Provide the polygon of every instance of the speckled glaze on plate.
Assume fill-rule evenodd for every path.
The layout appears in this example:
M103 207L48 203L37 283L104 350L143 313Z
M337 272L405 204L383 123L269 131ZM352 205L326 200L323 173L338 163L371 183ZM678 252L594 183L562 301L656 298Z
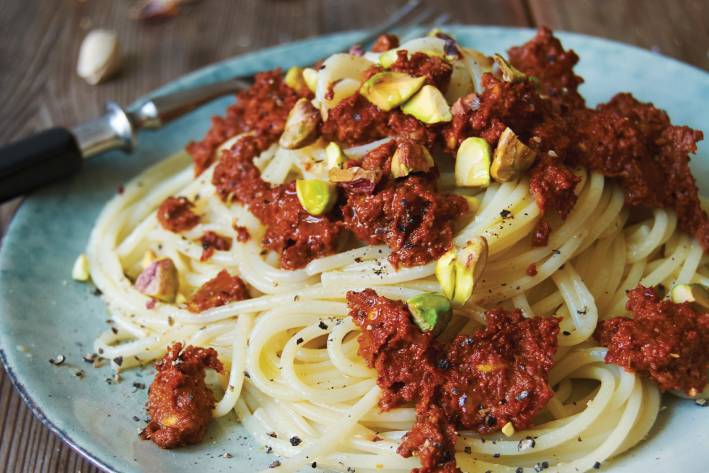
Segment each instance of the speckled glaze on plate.
M233 98L224 98L188 115L157 132L141 134L138 150L129 157L115 151L89 161L81 175L32 195L20 208L4 241L0 255L0 356L13 382L39 419L91 461L111 472L252 472L267 466L274 459L254 443L232 415L214 422L203 445L166 452L138 438L137 433L144 424L146 392L132 383L150 384L152 369L129 371L120 384L109 384L110 368L95 369L81 359L91 349L94 337L105 328L107 312L92 286L71 281L70 270L75 257L84 250L93 224L100 211L119 186L155 162L184 147L188 141L199 138L208 130L211 115L220 114ZM608 99L617 91L630 91L641 100L652 101L669 112L674 123L683 124L709 132L709 73L638 48L591 37L560 33L564 46L576 50L582 59L577 69L586 81L581 90L591 105ZM603 472L706 472L709 466L709 410L665 395L661 414L648 439L625 455L603 465ZM357 40L357 33L344 33L285 45L224 61L180 78L154 93L192 86L232 76L297 64L308 64ZM533 30L462 26L448 28L462 43L490 54L524 42L533 36ZM705 194L709 193L709 146L703 142L692 166ZM67 357L63 366L54 366L47 361L59 353ZM77 368L86 371L83 380L74 375Z

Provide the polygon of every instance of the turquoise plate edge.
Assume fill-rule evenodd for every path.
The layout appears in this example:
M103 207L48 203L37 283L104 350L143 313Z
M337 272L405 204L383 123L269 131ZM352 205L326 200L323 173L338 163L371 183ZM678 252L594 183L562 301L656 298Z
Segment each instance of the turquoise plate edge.
M89 460L107 471L125 473L144 471L191 471L207 467L212 471L256 471L274 459L249 440L245 431L232 417L213 423L206 444L176 451L164 451L137 439L137 432L143 424L145 391L132 383L149 384L151 369L129 372L121 384L108 384L110 369L92 369L81 360L81 354L90 351L94 336L105 327L106 310L100 298L95 296L91 286L74 283L69 275L74 258L83 251L92 225L101 209L119 186L159 159L184 147L189 140L201 137L209 125L209 116L220 113L233 100L224 97L180 119L157 132L141 134L139 150L129 157L115 151L89 161L81 175L30 196L19 210L3 242L0 257L0 357L11 380L35 415L48 427ZM581 90L591 104L609 99L616 91L631 91L642 100L651 101L668 110L674 122L709 132L709 112L704 108L709 98L709 73L646 50L603 39L560 32L564 45L576 50L581 57L579 72L586 80ZM709 443L709 410L665 397L662 403L668 405L646 443L612 462L612 472L665 471L669 468L700 472L709 462L709 452L696 447ZM359 32L348 32L304 40L228 59L184 76L152 92L149 96L260 70L312 62L329 51L334 52L357 40ZM534 33L532 29L456 26L448 28L462 43L491 53L528 40ZM709 155L706 144L702 143L692 165L704 193L709 189ZM696 434L686 441L676 441L688 424L697 426ZM58 368L48 363L49 357L64 354L68 361ZM87 373L82 380L73 375L79 368Z

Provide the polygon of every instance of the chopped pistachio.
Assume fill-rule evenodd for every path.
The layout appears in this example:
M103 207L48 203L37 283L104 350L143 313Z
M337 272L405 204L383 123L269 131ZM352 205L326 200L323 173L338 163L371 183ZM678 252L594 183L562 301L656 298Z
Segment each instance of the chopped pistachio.
M415 323L420 328L422 332L432 332L433 336L440 334L446 327L451 317L451 306L449 300L443 295L436 293L424 293L414 296L406 301L407 305Z
M389 111L405 102L421 88L425 80L425 77L420 77L414 78L405 73L384 71L376 74L366 81L360 88L360 94L383 111Z
M491 176L496 180L500 182L505 182L518 179L522 176L524 172L532 166L536 157L536 151L524 144L508 126L503 132L500 137L498 144L493 154L492 164L490 170Z
M367 170L357 166L343 169L337 168L331 168L329 171L329 181L333 183L343 183L356 181L362 179L374 182L378 180L379 176L377 172L372 170Z
M455 289L455 271L456 249L452 248L438 258L435 269L435 275L442 288L443 293L449 300L453 300Z
M144 255L141 262L141 266L144 270L146 268L155 261L157 260L157 256L155 254L152 250L147 250Z
M331 142L326 146L325 151L327 163L327 169L342 168L347 160L346 156L340 147L336 142Z
M90 276L90 272L88 259L85 254L80 254L75 261L72 270L72 278L75 280L84 282L89 280Z
M153 262L139 275L134 285L137 290L143 294L158 300L165 302L173 302L177 294L179 283L177 269L172 260L168 258L164 258Z
M490 147L485 139L477 137L470 137L463 141L457 151L455 166L455 177L456 185L463 187L487 187L490 183Z
M294 149L302 147L310 143L316 138L320 117L320 113L311 103L307 98L300 98L290 111L285 124L284 130L279 140L279 144L283 147L289 149Z
M502 75L502 79L507 82L518 82L522 81L527 80L527 76L523 73L510 64L499 54L494 54L493 58L495 62L498 66Z
M311 68L305 68L302 72L302 76L308 88L311 92L315 93L317 87L318 73L315 69Z
M689 303L698 310L705 311L709 310L709 293L704 286L697 284L680 284L674 286L671 290L670 297L673 303Z
M467 195L459 194L459 195L465 199L468 206L468 214L475 213L479 210L480 206L480 200L476 197Z
M507 422L503 427L501 430L504 435L508 437L510 437L515 433L515 429L512 423L513 422Z
M379 59L379 63L383 68L388 68L395 63L398 57L398 53L399 49L392 49L387 51L380 54Z
M488 253L488 249L487 240L483 237L477 237L470 240L458 253L455 265L455 293L453 299L453 303L460 306L464 305L468 301L472 295L475 285L479 279L486 265Z
M315 216L319 216L329 211L336 201L336 190L333 185L326 181L314 179L298 179L296 182L296 189L297 197L302 207L310 214Z
M398 144L398 145L391 162L391 173L394 178L404 177L413 172L426 172L433 168L435 164L433 158L428 150L425 146L409 141L405 141Z
M303 69L296 66L292 66L287 72L284 79L285 84L291 88L298 92L306 92L309 88L303 76Z
M487 262L488 250L487 240L483 237L472 238L462 249L453 248L440 257L436 265L435 274L446 296L457 306L464 306L472 295L474 288L481 276Z
M423 123L432 124L451 121L452 117L450 108L443 94L435 87L431 85L425 85L407 102L401 108L402 112L413 116Z

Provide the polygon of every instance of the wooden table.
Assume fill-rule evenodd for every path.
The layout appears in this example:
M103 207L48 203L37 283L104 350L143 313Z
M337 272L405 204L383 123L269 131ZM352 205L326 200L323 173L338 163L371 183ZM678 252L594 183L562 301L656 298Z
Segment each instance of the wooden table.
M186 6L180 16L158 24L141 24L129 19L130 0L1 0L0 8L0 144L49 126L58 124L71 125L99 114L105 100L111 99L126 103L160 85L194 69L247 51L329 32L370 26L406 0L205 0ZM547 25L553 28L601 36L634 44L709 70L709 30L705 21L709 16L709 3L705 0L442 0L434 2L458 23L527 26ZM0 472L94 472L100 471L73 451L33 417L0 368ZM105 27L117 30L125 56L125 68L119 77L99 87L89 86L75 75L75 61L81 40L88 30L96 27ZM0 237L18 203L0 205Z

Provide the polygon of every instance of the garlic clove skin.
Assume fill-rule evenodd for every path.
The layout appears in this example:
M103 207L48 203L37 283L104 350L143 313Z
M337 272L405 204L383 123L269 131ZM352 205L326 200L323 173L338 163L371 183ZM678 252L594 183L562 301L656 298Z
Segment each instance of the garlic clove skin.
M89 32L82 43L79 53L77 69L78 75L87 81L90 85L95 85L108 79L112 76L120 69L121 61L120 49L116 33L110 30L97 29Z

